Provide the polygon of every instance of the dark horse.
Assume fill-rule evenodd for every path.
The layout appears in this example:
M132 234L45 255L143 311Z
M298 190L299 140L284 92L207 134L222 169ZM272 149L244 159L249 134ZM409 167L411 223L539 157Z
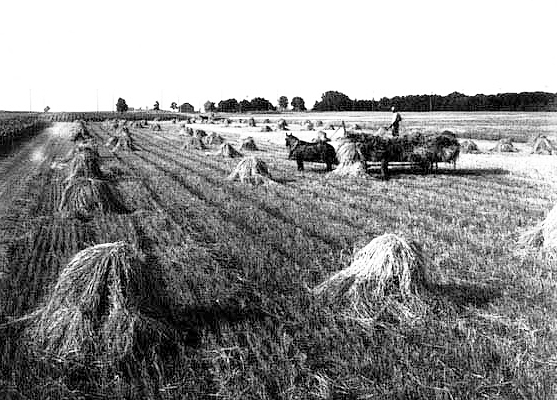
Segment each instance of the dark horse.
M338 164L335 150L333 146L323 141L311 143L300 140L291 134L286 134L286 146L289 150L289 155L287 159L296 160L299 172L304 170L303 161L326 163L326 171L331 171L333 164Z
M381 178L386 181L389 178L388 163L396 158L397 149L393 146L391 141L382 137L373 135L363 135L362 139L358 141L359 145L357 148L361 160L375 162L381 162Z

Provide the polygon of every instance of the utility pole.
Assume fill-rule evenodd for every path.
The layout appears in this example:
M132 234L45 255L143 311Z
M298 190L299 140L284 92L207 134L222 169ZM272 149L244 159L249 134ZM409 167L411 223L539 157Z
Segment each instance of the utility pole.
M98 97L98 89L96 89L96 109L98 115L99 112Z
M29 89L29 111L31 114L32 110L32 89Z

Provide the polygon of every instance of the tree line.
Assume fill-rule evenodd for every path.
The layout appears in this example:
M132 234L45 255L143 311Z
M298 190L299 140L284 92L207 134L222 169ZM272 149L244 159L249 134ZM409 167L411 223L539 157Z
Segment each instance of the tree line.
M322 95L321 101L316 101L312 111L388 111L393 105L402 111L466 111L470 112L475 111L557 111L557 93L541 92L501 93L494 95L479 94L470 96L457 92L453 92L446 96L434 95L420 95L398 96L390 98L384 97L379 100L353 100L343 93L335 91L328 91Z
M218 106L213 102L209 101L204 104L204 108L205 112L225 112L229 113L256 112L286 111L288 108L288 98L285 96L281 96L278 100L278 107L276 107L268 100L260 97L256 97L249 101L245 99L239 102L233 98L219 101ZM297 96L292 99L291 104L293 111L306 111L305 102L301 97Z
M311 111L389 111L392 106L396 106L400 111L413 111L417 112L432 111L557 111L557 94L545 92L500 93L495 95L478 94L470 96L457 92L453 92L446 96L434 95L419 95L397 96L390 98L384 97L379 100L373 100L352 99L343 93L336 91L329 91L322 94L320 101L316 101ZM289 109L289 102L287 96L280 96L277 107L263 97L256 97L251 100L244 99L238 102L235 98L222 100L217 104L208 100L204 105L204 112L244 113L249 112L282 112ZM296 96L290 102L291 110L295 112L307 111L303 97ZM170 107L181 112L194 113L194 108L190 103L185 103L179 106L173 101ZM128 107L124 99L119 98L116 106L118 113L127 111ZM158 100L154 105L153 110L159 110Z

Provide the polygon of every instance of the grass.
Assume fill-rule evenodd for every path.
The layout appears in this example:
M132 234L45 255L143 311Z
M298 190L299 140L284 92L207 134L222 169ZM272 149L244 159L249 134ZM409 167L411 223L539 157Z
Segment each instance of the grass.
M39 307L61 269L76 252L92 244L121 240L148 243L153 267L162 270L172 309L187 333L185 350L167 359L163 371L130 382L98 366L50 365L18 346L15 326L0 335L0 393L19 392L30 398L60 397L119 398L302 398L435 398L458 399L481 398L554 398L557 394L557 335L557 287L552 265L533 254L518 256L513 249L520 232L540 221L556 199L545 182L530 180L496 164L504 156L467 155L463 162L468 168L426 176L397 172L391 181L339 179L324 173L324 165L308 164L306 172L298 172L294 162L286 160L286 149L270 143L257 142L260 151L246 152L264 160L277 184L251 187L225 180L239 160L205 156L205 152L181 149L177 125L164 124L162 133L131 128L138 152L114 154L100 145L102 170L122 194L128 214L97 214L90 220L63 219L54 214L62 191L63 172L48 169L47 161L30 172L23 163L6 178L31 175L19 183L1 216L3 245L8 247L6 275L1 281L0 317L20 316ZM353 252L384 232L395 232L420 243L428 257L433 291L426 299L429 313L414 327L383 325L372 330L344 314L341 308L315 301L308 290L351 263ZM58 138L46 147L50 154L65 154L71 145ZM90 131L103 144L109 136L99 124L91 124ZM241 141L237 135L221 134L237 146Z

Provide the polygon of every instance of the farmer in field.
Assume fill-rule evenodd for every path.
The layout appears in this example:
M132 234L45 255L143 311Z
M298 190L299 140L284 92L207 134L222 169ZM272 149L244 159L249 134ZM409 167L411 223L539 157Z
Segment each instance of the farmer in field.
M398 136L399 132L399 125L402 119L395 106L392 106L391 110L393 114L392 121L391 125L387 128L390 129L392 128L392 135L394 136Z

